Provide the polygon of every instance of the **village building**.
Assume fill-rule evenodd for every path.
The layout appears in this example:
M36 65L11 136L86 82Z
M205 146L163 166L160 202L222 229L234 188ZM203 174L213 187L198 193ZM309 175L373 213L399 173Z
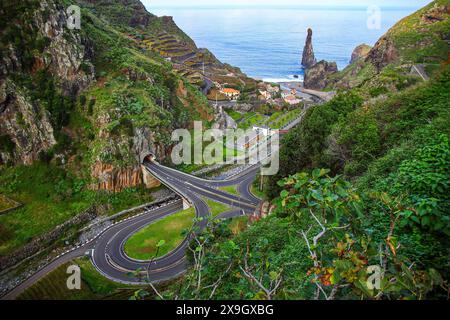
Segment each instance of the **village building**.
M296 105L302 102L302 100L293 95L288 95L284 97L284 101L290 105Z
M236 100L238 99L240 95L240 91L235 89L229 88L223 88L220 92L225 95L228 99L232 100Z
M272 99L272 96L270 92L262 90L259 90L259 91L261 95L265 100L269 100Z

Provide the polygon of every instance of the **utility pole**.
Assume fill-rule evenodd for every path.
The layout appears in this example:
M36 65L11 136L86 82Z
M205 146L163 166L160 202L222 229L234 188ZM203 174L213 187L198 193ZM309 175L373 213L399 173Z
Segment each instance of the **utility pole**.
M260 174L260 190L262 193L263 189L264 178L262 174Z

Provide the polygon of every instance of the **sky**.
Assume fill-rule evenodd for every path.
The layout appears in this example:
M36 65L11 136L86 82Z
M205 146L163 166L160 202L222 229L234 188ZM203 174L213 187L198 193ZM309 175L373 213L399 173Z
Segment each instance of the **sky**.
M231 7L248 6L341 6L364 7L375 5L382 7L421 7L432 1L428 0L230 0L222 1L200 0L141 0L148 9L155 8L186 7L197 7L202 6L213 7L217 6L222 7L227 6Z

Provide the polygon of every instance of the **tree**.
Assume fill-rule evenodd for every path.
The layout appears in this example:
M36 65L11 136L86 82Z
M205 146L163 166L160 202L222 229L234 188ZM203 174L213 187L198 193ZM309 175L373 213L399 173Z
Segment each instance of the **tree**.
M276 202L280 213L288 213L292 219L307 219L311 222L308 230L301 230L297 233L305 240L313 263L307 274L316 287L314 298L335 299L342 290L344 295L352 294L356 297L379 299L385 298L394 299L424 299L427 294L439 286L448 290L448 286L436 270L414 270L414 264L408 264L408 260L398 254L399 245L395 234L398 223L409 212L414 209L403 206L399 199L392 199L386 193L372 195L384 209L385 214L389 216L390 226L383 243L377 243L367 235L369 234L362 226L361 222L366 216L361 205L361 197L351 185L339 176L332 178L328 176L329 170L315 169L311 174L300 173L281 180L278 184L283 188ZM369 273L374 270L379 270L377 285L373 285L372 278Z

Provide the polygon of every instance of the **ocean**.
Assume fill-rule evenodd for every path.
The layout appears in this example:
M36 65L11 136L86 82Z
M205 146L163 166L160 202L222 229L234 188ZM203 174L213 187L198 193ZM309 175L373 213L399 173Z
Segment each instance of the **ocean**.
M249 76L268 81L277 82L297 80L293 75L298 75L302 80L301 56L308 26L313 29L313 45L317 60L337 61L338 68L343 69L349 62L352 51L358 45L364 43L372 45L391 27L399 20L417 10L419 8L397 8L381 9L379 27L368 28L367 21L377 21L370 18L367 8L309 8L293 7L290 8L147 8L151 12L159 16L165 15L172 16L179 27L195 40L196 44L200 47L208 48L216 57L222 61L238 67Z

